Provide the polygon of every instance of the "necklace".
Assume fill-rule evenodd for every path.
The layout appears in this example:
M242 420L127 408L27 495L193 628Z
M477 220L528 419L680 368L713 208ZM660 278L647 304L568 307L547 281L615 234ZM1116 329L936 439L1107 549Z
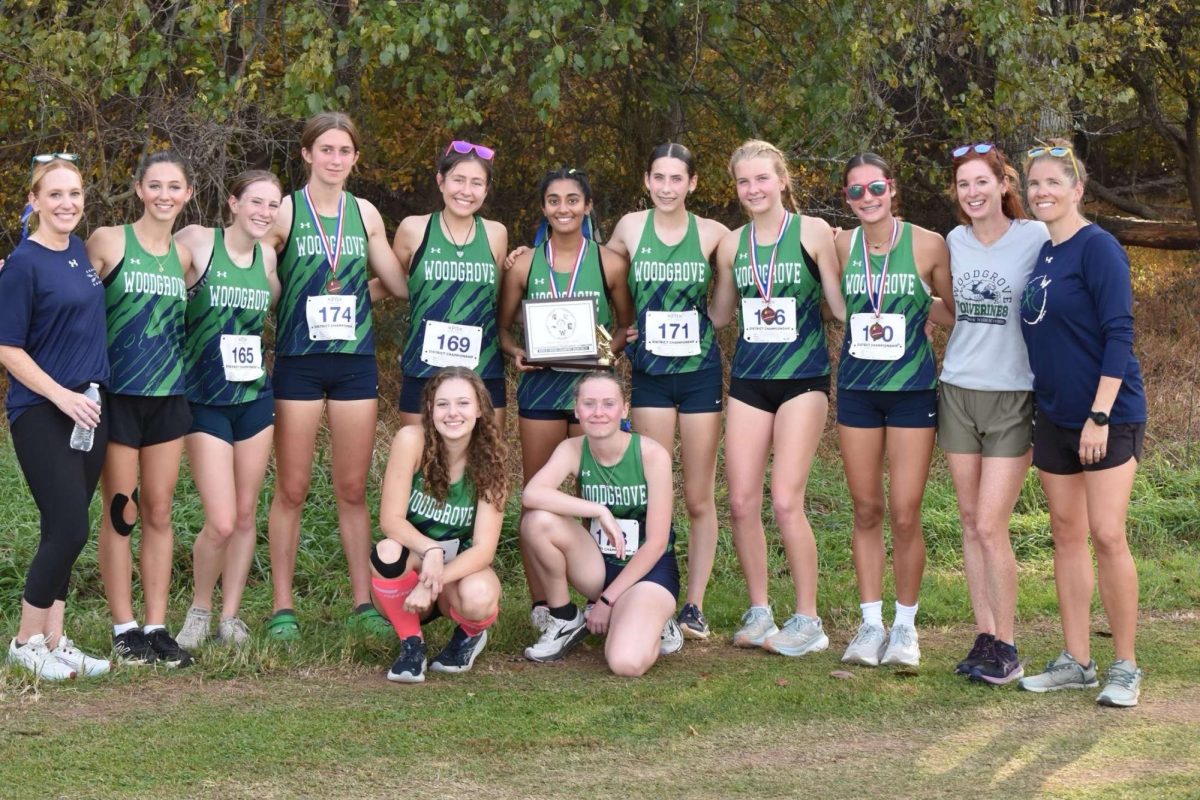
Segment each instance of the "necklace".
M447 221L443 215L442 222L448 237L450 238L456 249L456 254L459 258L463 257L466 245L474 229L474 220L472 220L471 227L464 236L464 241L460 244L454 234L448 220Z

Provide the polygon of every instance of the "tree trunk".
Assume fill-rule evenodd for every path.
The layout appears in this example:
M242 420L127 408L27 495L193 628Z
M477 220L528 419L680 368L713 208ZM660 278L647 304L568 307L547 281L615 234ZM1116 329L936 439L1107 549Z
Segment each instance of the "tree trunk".
M1171 250L1189 250L1200 249L1200 230L1193 222L1164 222L1140 220L1126 217L1106 216L1096 216L1095 222L1115 236L1122 245Z

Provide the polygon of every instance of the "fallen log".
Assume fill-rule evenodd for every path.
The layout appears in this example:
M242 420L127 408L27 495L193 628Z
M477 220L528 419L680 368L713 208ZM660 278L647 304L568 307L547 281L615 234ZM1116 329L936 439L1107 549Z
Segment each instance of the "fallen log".
M1096 215L1094 221L1115 236L1122 245L1170 250L1193 250L1200 249L1200 230L1194 222L1172 222L1150 221L1118 216Z

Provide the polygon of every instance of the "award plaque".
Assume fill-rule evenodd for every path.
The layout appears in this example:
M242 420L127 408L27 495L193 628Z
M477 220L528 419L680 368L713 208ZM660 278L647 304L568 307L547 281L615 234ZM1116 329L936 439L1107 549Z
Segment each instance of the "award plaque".
M585 370L608 367L612 361L611 338L605 330L596 323L596 299L589 297L566 297L523 301L523 310L526 354L525 361L529 364L561 369Z

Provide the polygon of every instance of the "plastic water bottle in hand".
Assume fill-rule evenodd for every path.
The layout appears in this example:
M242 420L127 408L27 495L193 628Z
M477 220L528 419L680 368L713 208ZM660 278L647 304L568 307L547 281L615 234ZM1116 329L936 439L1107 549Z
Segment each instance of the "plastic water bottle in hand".
M70 437L70 448L80 451L90 452L93 446L95 429L83 427L77 422ZM99 405L100 399L98 383L90 383L83 395Z

